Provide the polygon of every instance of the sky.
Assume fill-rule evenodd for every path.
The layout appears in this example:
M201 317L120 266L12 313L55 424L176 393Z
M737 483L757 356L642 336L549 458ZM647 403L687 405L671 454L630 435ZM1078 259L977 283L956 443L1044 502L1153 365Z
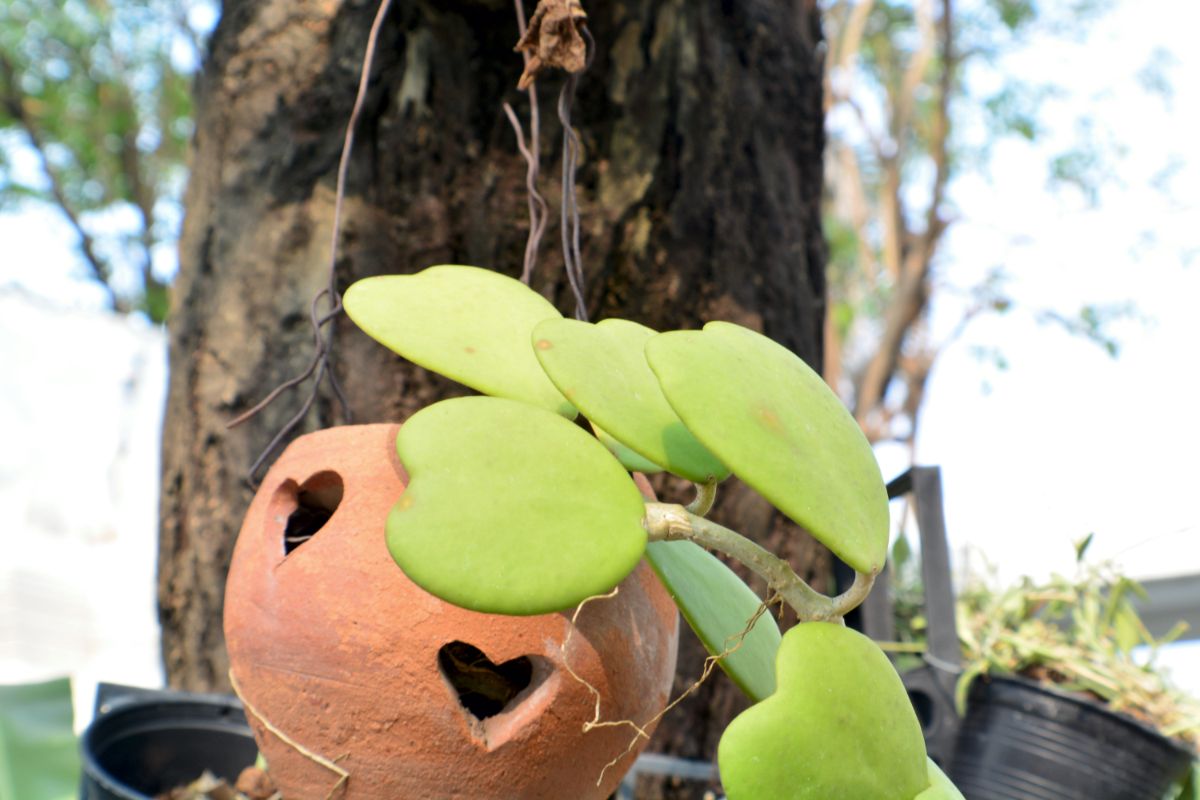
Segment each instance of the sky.
M1200 572L1200 511L1193 500L1200 473L1200 428L1190 417L1200 386L1197 350L1200 330L1200 161L1195 152L1200 136L1200 58L1187 31L1200 21L1200 7L1157 0L1123 4L1101 19L1085 43L1033 43L1008 67L1023 74L1054 75L1071 89L1071 97L1047 102L1039 115L1049 134L1034 144L1012 141L997 147L988 175L972 175L955 184L950 195L965 217L951 229L943 272L946 281L1002 263L1012 278L1008 288L1018 307L1007 315L977 318L937 362L923 411L917 453L919 462L944 465L948 526L962 566L986 559L1005 576L1069 569L1074 555L1068 543L1094 531L1097 557L1116 557L1141 577ZM1046 190L1047 158L1072 139L1084 115L1094 116L1125 155L1114 158L1115 179L1103 185L1094 208L1078 193ZM1082 303L1133 304L1133 316L1110 327L1121 349L1115 360L1095 344L1034 320L1037 309L1070 310ZM1146 91L1137 78L1153 53L1167 51L1173 96L1165 99ZM1008 368L999 370L973 355L980 347L999 347ZM935 328L950 329L957 320L954 307L935 307Z
M0 501L6 520L0 534L4 555L0 560L0 683L33 682L69 674L73 678L77 729L89 719L96 683L102 680L149 687L162 685L155 598L159 440L167 367L164 332L137 320L86 308L64 309L62 296L48 300L11 287L0 290L0 442ZM55 228L29 220L19 229L0 216L0 242L10 243L28 234L36 242L60 243L70 239L50 237ZM57 262L36 257L37 247L29 262L49 269Z
M994 573L992 583L1073 570L1072 543L1094 532L1090 557L1113 560L1138 579L1200 573L1200 428L1194 413L1200 390L1200 183L1200 59L1191 34L1200 22L1200 6L1151 0L1121 3L1099 22L1083 44L1033 42L1006 67L1026 75L1052 75L1068 87L1072 96L1045 104L1039 115L1049 134L1034 144L1012 141L996 147L989 171L956 182L950 196L965 216L951 228L942 274L949 284L976 279L994 265L1004 265L1018 307L1007 315L977 318L940 357L931 376L916 449L917 463L942 465L947 530L957 577ZM1095 206L1079 193L1047 191L1046 160L1077 135L1079 120L1089 114L1105 128L1113 146L1115 177L1101 187ZM1133 304L1133 315L1110 327L1121 348L1115 360L1096 345L1035 320L1038 309L1068 310L1082 303ZM1177 681L1200 696L1200 640L1174 646L1161 657ZM1173 89L1167 98L1148 92L1138 77L1157 52ZM962 310L950 302L934 308L934 330L950 331ZM978 349L998 346L1008 367L999 370L976 355ZM886 473L902 468L908 453L879 453Z
M950 195L962 214L950 230L938 280L963 288L997 265L1005 266L1016 307L1006 315L977 318L945 349L931 376L916 449L917 462L942 466L948 532L957 574L993 567L1001 580L1071 569L1074 541L1094 531L1096 556L1117 558L1136 578L1200 572L1200 507L1196 504L1200 432L1193 410L1200 388L1195 348L1200 339L1200 221L1200 54L1190 41L1200 25L1200 6L1166 0L1124 1L1097 23L1084 44L1034 41L1001 68L1053 77L1071 91L1040 109L1048 134L1036 143L1009 142L995 148L989 170L957 180ZM34 679L36 669L14 657L42 629L60 625L61 637L46 647L45 669L82 663L77 706L86 705L87 681L101 676L150 685L162 680L153 635L153 548L156 520L157 440L165 381L164 336L138 319L117 320L102 311L103 293L87 282L75 257L71 230L50 211L0 215L0 436L0 499L19 522L3 535L23 537L0 567L0 606L39 609L39 616L0 613L0 681ZM1102 186L1094 206L1079 193L1047 188L1047 160L1078 135L1078 120L1093 116L1116 154L1114 179ZM1134 314L1111 327L1121 349L1115 360L1094 344L1037 321L1038 309L1073 310L1083 303L1133 303ZM1168 53L1169 99L1146 91L1138 76L1156 51ZM1177 677L1200 695L1200 645L1176 650ZM944 335L955 327L962 310L952 291L934 305L933 330ZM886 478L899 473L909 453L884 447L878 452ZM1005 370L977 357L979 347L1001 351Z

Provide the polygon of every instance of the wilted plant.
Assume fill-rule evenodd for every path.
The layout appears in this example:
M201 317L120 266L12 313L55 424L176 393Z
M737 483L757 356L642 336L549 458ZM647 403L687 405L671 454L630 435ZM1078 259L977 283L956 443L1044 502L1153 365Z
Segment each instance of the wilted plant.
M962 711L972 682L983 675L1019 675L1093 697L1117 712L1128 714L1195 749L1200 749L1200 702L1171 684L1155 661L1161 647L1177 639L1188 627L1181 621L1162 638L1154 638L1141 619L1132 601L1146 595L1140 585L1120 573L1111 563L1089 564L1085 558L1091 535L1076 546L1076 574L1071 577L1056 574L1041 583L1027 577L1003 591L993 591L979 581L967 588L960 597L957 622L966 664L958 685L957 702Z

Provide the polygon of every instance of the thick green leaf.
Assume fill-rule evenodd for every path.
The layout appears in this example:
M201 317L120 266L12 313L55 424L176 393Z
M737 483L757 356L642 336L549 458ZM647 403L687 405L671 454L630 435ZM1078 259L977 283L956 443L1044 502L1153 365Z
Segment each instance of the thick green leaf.
M663 396L657 379L646 362L644 348L647 340L656 335L652 329L624 319L608 319L595 324L560 318L543 321L534 329L533 342L537 357L549 378L568 399L611 437L653 464L697 483L724 479L730 473L687 429ZM627 468L640 470L636 463L626 463Z
M915 800L965 800L960 791L931 759L927 759L927 773L930 783L929 788L917 795Z
M798 625L785 633L777 658L778 690L773 696L743 712L728 726L719 743L718 758L722 782L729 800L831 800L912 800L930 786L924 742L920 725L902 682L884 653L869 638L838 623L811 622Z
M620 462L628 470L638 472L648 475L664 472L662 467L647 460L617 440L593 422L590 422L591 428L599 440Z
M626 471L598 441L564 418L530 405L498 398L470 397L439 402L420 411L402 426L396 443L399 456L410 476L410 483L389 516L386 539L393 558L415 583L452 604L484 612L527 615L563 610L617 585L637 564L645 548L644 503L640 492Z
M760 600L748 586L720 560L693 542L683 541L664 542L660 541L647 544L646 557L668 590L684 617L710 653L717 654L737 647L719 662L720 666L751 699L758 702L775 693L775 660L782 636L770 611L764 613L739 645L738 638L760 606Z
M0 686L0 800L25 800L32 797L41 800L72 800L78 795L80 767L77 742L73 732L73 716L70 682L66 678L43 683L22 685Z
M797 523L806 528L856 571L867 573L879 572L886 558L889 524L886 489L870 446L853 418L824 381L793 353L764 336L731 323L711 322L701 331L678 331L661 334L646 342L646 355L669 403L696 437L736 474Z
M356 282L345 292L344 303L348 316L370 336L411 361L453 379L483 393L528 402L574 419L576 411L544 374L530 346L531 331L538 322L562 316L546 299L511 277L477 267L446 265L430 267L414 275L376 276Z

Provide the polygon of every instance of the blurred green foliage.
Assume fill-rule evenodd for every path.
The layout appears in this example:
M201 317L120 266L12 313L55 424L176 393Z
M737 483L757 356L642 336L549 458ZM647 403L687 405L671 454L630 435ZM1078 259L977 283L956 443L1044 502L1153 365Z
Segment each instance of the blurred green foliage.
M894 663L901 672L921 666L924 662L920 654L924 651L927 638L927 620L924 609L925 603L924 583L921 568L920 554L912 548L907 531L902 529L892 546L888 568L890 572L888 587L894 616L896 643L901 646L892 647Z
M839 390L872 440L913 441L927 378L939 353L979 314L1006 313L1021 305L1008 289L1004 264L994 265L985 276L960 277L942 255L946 230L975 211L955 206L950 187L960 176L972 172L986 176L997 144L1014 139L1037 143L1047 149L1046 182L1050 189L1069 188L1094 205L1104 184L1114 180L1113 166L1123 153L1107 131L1092 119L1079 119L1068 142L1051 125L1052 112L1068 91L1063 76L1014 69L1012 60L1037 42L1040 47L1079 41L1114 4L1113 0L1068 0L1052 3L1029 0L836 0L824 14L829 46L826 95L830 138L827 163L825 225L830 246L829 294L830 324L827 329L826 378ZM1077 310L1034 311L1034 318L1089 339L1116 356L1117 344L1108 331L1113 321L1130 315L1130 308L1086 305ZM928 316L934 297L953 293L963 316L948 335L929 331ZM1138 79L1169 100L1169 54L1157 52ZM1003 364L1003 355L988 347L988 361Z
M36 684L0 686L0 800L72 800L78 796L80 773L80 761L77 742L73 732L73 713L70 681L64 678Z
M0 6L0 213L35 202L60 210L76 234L80 255L91 277L105 287L112 307L119 312L142 311L154 321L164 320L168 306L167 285L174 267L171 247L177 236L178 206L185 177L185 161L192 128L191 80L200 60L203 39L193 22L195 9L211 5L197 0L6 0Z

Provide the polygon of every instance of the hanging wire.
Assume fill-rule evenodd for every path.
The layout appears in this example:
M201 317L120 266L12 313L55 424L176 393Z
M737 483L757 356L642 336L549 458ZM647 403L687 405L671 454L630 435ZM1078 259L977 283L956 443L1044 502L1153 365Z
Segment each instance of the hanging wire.
M310 305L310 321L313 331L315 353L307 368L299 375L279 385L260 402L228 423L227 428L236 427L252 418L273 402L284 392L299 385L315 374L312 390L299 411L281 428L251 465L245 478L252 489L257 487L257 473L266 461L308 414L318 395L322 381L327 378L348 423L353 419L352 411L331 366L334 328L330 324L343 310L341 297L336 288L336 269L346 182L357 122L364 105L379 32L392 0L381 0L368 36L356 97L346 129L338 167L332 231L330 240L327 284L314 296ZM323 315L319 310L323 301L332 306Z
M504 102L503 108L516 134L518 149L527 162L526 187L527 191L530 223L530 231L526 244L523 268L520 280L526 285L530 284L536 264L538 251L548 220L548 204L536 188L536 183L539 173L539 148L537 138L537 111L531 112L531 147L526 147L522 126L510 104ZM529 91L534 92L536 87L530 86Z
M392 1L381 0L369 33L357 93L345 134L338 170L327 284L314 296L309 309L314 341L314 356L303 372L276 387L260 402L228 423L227 428L234 428L254 417L288 390L294 388L315 375L312 390L298 412L281 428L251 465L245 478L252 488L257 486L257 474L267 460L307 415L316 401L322 381L327 377L347 421L352 421L352 411L332 369L333 327L328 325L343 311L341 297L336 288L336 268L346 181L356 126L364 104L379 33ZM582 266L580 213L576 195L576 174L581 143L571 124L571 114L578 78L578 74L569 74L559 95L558 114L563 127L563 158L561 227L565 271L576 303L576 319L587 321L584 275ZM540 150L539 133L540 123L536 89L531 86L529 90L531 123L530 140L527 148L522 128L511 106L505 102L504 109L516 133L519 151L527 163L526 183L530 218L530 233L527 241L521 281L529 284L536 262L537 254L548 219L548 205L537 189ZM584 24L580 29L588 47L584 70L590 68L595 52L595 41ZM521 0L514 0L520 32L524 37L526 22ZM324 313L319 312L323 301L332 306Z
M541 240L548 221L549 211L547 203L536 187L540 168L540 118L536 82L527 87L530 106L530 128L529 147L526 147L524 132L516 114L511 105L505 101L503 108L515 132L519 151L527 163L526 184L530 223L530 230L526 245L521 281L529 286L534 271ZM525 37L527 26L522 0L514 0L520 39ZM524 62L527 66L531 58L527 51L522 51Z
M567 76L559 97L557 109L563 132L562 181L562 194L560 222L565 271L576 303L575 318L582 321L588 321L585 296L585 281L582 263L580 243L580 215L576 192L576 172L581 145L571 123L571 113L579 74L573 73ZM583 24L581 31L587 44L587 55L584 72L590 67L595 53L595 42L587 27Z

